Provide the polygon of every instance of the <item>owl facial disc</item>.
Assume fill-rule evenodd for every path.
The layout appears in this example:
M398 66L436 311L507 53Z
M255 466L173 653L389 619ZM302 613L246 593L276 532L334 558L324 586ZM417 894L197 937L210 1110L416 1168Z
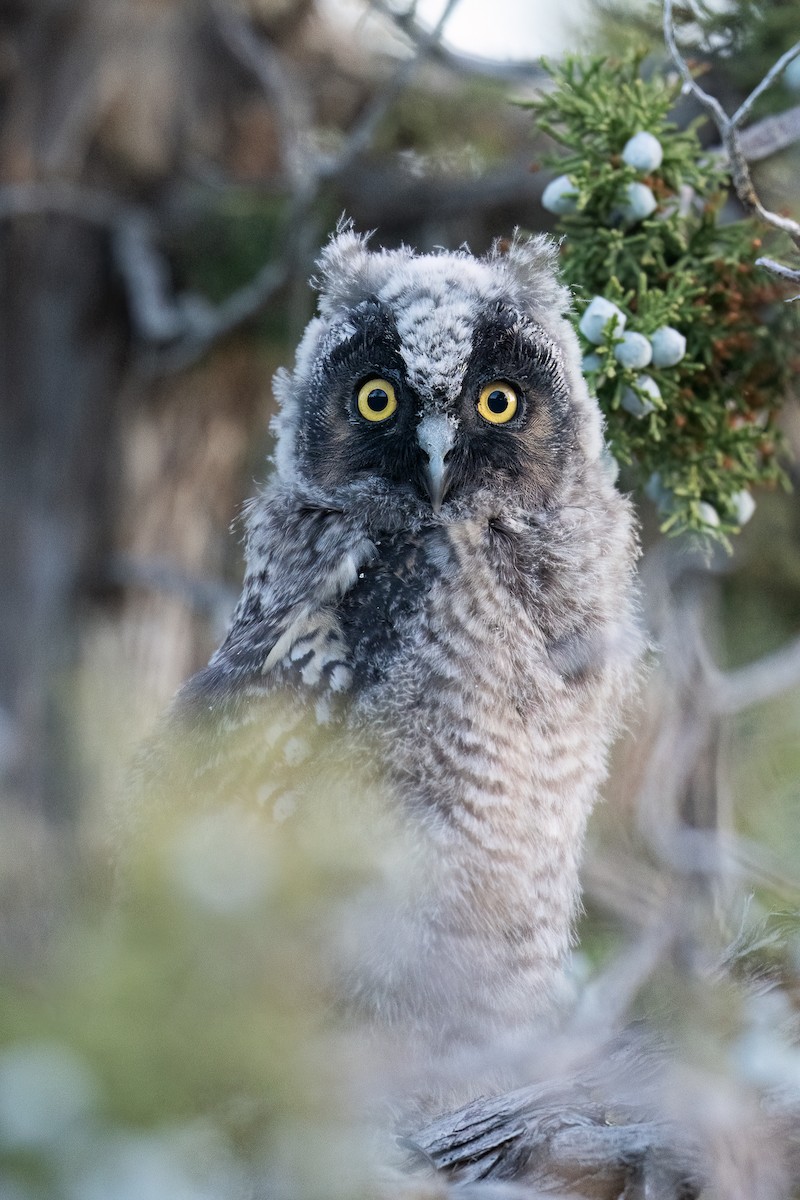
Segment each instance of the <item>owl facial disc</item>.
M433 511L438 514L449 485L446 461L455 441L455 425L451 417L441 413L426 415L417 428L417 440L428 461L423 468L423 479L432 503Z

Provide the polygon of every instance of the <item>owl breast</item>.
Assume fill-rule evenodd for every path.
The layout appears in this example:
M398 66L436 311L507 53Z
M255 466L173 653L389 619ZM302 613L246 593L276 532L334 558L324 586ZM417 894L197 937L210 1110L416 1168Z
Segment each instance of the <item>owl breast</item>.
M376 537L374 557L364 563L336 609L336 627L350 675L344 720L363 752L377 762L382 785L414 850L407 861L415 900L392 913L384 911L362 924L358 966L351 973L358 1007L382 1022L388 1020L438 1045L481 1044L501 1031L524 1030L546 1006L568 947L576 900L578 860L586 817L603 765L605 736L601 732L597 679L589 689L582 674L566 675L551 658L536 610L537 592L546 584L531 567L533 533L523 520L518 528L482 519Z

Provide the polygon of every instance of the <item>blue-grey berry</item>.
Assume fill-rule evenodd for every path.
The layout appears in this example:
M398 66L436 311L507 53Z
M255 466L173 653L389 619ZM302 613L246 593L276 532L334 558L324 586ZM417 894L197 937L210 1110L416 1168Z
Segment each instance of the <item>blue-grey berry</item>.
M653 356L652 348L649 339L640 333L630 331L624 333L622 341L614 345L614 356L622 366L634 369L640 369L646 367L650 362Z
M586 373L599 370L602 366L602 360L598 354L590 353L583 356L582 363L582 369L584 373Z
M647 496L657 507L660 512L666 514L673 510L675 503L674 493L664 485L659 471L652 473L644 487L644 491Z
M743 489L734 495L732 498L735 519L738 525L742 526L748 522L754 514L756 506L755 501L749 491Z
M683 359L686 351L686 337L676 329L670 326L664 326L655 331L651 336L652 354L652 361L653 365L660 368L673 366Z
M589 342L599 345L603 339L604 330L611 320L616 319L615 331L620 334L623 330L627 319L623 312L613 303L600 296L595 296L585 311L579 323L579 329Z
M800 56L797 56L786 68L783 75L783 80L786 86L791 90L795 92L800 92Z
M644 486L644 494L652 501L657 503L661 497L666 492L659 472L653 472L648 479Z
M650 375L643 374L636 377L637 392L633 387L626 387L623 391L621 402L622 407L632 415L641 418L655 411L657 406L655 402L661 398L660 388ZM639 394L644 391L645 397Z
M698 515L702 523L710 527L715 528L720 525L720 517L715 507L709 503L704 501L700 501L697 506Z
M621 217L628 222L634 223L642 220L649 216L655 211L657 204L655 197L652 191L647 185L637 182L626 184L625 193L625 200L619 210Z
M627 164L644 173L655 170L660 166L663 159L663 150L660 142L655 136L645 131L640 131L630 138L623 149L622 158Z
M559 215L563 215L575 212L577 208L578 190L566 174L553 179L545 188L541 200L542 206L549 211Z

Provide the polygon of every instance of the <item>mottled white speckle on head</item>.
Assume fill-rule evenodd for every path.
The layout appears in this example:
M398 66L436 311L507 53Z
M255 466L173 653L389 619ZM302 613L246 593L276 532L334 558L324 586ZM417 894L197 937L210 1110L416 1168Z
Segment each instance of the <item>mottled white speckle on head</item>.
M480 264L445 254L428 258L411 259L403 264L404 270L389 278L378 294L378 299L393 308L400 340L400 352L405 362L411 384L422 397L432 396L455 400L460 392L471 350L475 325L488 290L496 290L496 278L481 279Z

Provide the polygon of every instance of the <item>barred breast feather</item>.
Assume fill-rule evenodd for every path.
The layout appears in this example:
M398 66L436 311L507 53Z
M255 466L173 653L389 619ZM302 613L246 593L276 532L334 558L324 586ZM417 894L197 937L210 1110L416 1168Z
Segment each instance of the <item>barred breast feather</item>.
M322 256L320 310L300 344L294 371L275 380L280 404L275 475L248 509L247 569L242 595L226 639L205 670L187 684L174 706L169 725L193 739L193 785L213 798L235 793L275 820L302 819L303 806L329 803L318 767L359 776L350 800L357 811L361 785L379 798L391 821L374 826L376 843L393 827L403 875L358 904L336 968L342 1005L359 1023L396 1033L403 1044L430 1058L523 1031L552 1004L573 932L583 834L639 653L633 568L637 551L631 509L609 479L599 411L582 378L577 343L563 312L569 300L554 275L553 248L542 239L517 240L479 260L464 251L417 257L409 250L370 252L363 239L344 227Z

